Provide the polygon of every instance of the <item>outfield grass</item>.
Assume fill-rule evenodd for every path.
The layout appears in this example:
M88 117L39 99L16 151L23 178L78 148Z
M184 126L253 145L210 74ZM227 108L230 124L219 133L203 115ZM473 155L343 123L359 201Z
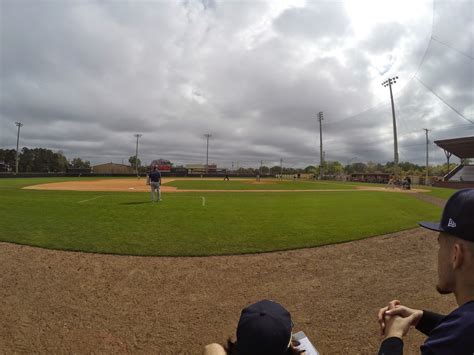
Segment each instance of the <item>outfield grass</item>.
M448 200L447 199L458 190L454 189L447 188L431 187L423 187L421 188L427 189L431 190L425 194Z
M415 227L418 220L438 220L440 213L439 208L418 200L407 194L361 191L286 193L255 192L251 194L233 193L194 193L164 194L162 203L150 203L148 193L88 192L31 190L21 190L22 186L48 182L70 180L66 178L52 179L0 179L0 240L49 248L91 252L142 255L212 255L250 253L310 247L353 240Z
M346 189L353 189L356 187L354 186L327 181L312 181L302 180L298 181L288 180L266 179L261 179L261 183L256 183L256 179L238 180L229 180L231 181L217 180L176 180L169 182L163 185L172 186L180 189L203 190L307 190Z

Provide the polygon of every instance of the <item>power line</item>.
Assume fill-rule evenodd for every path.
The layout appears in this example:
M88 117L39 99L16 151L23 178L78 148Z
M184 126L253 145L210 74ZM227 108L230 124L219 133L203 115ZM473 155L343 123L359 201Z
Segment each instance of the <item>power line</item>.
M415 78L427 89L431 92L440 100L446 105L459 115L459 116L463 118L472 124L474 124L474 121L472 121L464 116L463 114L449 104L443 99L435 92L424 83L416 76Z
M474 60L474 57L471 56L457 49L442 41L433 36L432 35L431 39L445 46L462 55L472 60Z
M401 95L402 91L406 88L417 75L421 68L425 60L433 38L433 33L435 13L435 1L433 0L433 6L432 15L431 28L427 45L425 49L422 57L418 65L416 70L404 86L402 86L398 93L397 98ZM381 102L358 113L341 119L332 121L326 124L327 125L335 124L352 119L357 118L355 117L360 116L365 113L377 108L388 105L386 102L382 101Z

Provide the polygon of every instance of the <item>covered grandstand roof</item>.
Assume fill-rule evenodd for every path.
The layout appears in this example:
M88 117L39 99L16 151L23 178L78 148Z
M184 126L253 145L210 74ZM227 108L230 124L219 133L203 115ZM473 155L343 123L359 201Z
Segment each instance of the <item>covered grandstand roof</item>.
M438 140L433 142L441 148L445 150L462 159L469 158L474 158L474 136L470 137L467 137L451 139L442 140Z

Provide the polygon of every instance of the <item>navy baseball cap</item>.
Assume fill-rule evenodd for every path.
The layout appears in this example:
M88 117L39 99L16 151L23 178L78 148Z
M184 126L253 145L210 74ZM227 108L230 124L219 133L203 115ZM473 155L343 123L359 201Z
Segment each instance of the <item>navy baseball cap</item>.
M281 355L287 352L290 342L293 325L290 314L284 307L277 303L269 300L262 300L243 309L240 318L237 328L237 349L239 354L244 355Z
M444 208L441 221L439 222L419 222L419 225L423 227L434 231L443 232L453 235L467 241L474 242L474 189L464 189L458 191L449 198Z

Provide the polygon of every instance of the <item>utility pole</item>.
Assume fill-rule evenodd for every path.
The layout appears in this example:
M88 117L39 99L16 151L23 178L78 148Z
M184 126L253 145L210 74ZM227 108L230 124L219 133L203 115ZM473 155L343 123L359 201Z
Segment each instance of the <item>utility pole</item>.
M19 158L19 144L20 128L24 125L20 122L15 122L15 124L18 128L17 138L16 155L16 165L15 174L18 174Z
M429 130L425 128L422 129L425 130L426 140L426 170L425 185L428 185L429 167L429 139L428 134Z
M263 160L261 160L260 163L259 174L262 175Z
M387 79L384 83L383 81L382 85L385 87L389 86L390 93L392 112L393 122L394 144L394 174L397 178L398 176L398 170L399 158L398 149L397 134L397 130L395 114L394 103L392 89L392 84L395 84L398 79L398 76L395 77Z
M232 170L231 170L233 173L234 169L234 163L232 160Z
M284 159L280 158L280 179L282 179L283 171L283 167L282 162L283 164L283 160Z
M136 147L135 164L137 177L139 176L138 171L138 146L139 138L143 135L141 134L134 134L134 135L136 138Z
M323 177L323 150L322 131L322 120L324 119L323 117L323 113L322 111L318 113L318 118L320 130L320 164L319 177L321 181Z
M206 167L205 171L207 175L208 173L208 156L209 144L209 140L211 136L212 138L212 135L208 133L206 134L204 134L204 138L205 136L207 140L206 157Z

